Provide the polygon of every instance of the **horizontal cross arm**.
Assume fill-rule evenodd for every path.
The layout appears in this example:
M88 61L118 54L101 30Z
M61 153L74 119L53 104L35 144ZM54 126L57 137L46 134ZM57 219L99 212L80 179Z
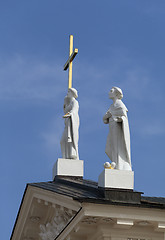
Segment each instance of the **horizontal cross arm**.
M78 49L76 48L75 48L73 53L71 55L67 61L64 66L64 70L67 70L68 66L69 68L69 63L73 61L73 60L77 54L78 53Z

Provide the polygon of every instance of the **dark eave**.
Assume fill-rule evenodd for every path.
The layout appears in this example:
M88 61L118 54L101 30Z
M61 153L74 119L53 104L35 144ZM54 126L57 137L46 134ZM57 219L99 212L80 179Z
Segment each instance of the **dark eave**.
M165 198L153 197L149 197L141 196L141 194L143 193L134 191L118 189L102 189L98 188L97 182L76 177L58 177L60 176L56 177L54 181L46 182L34 183L28 184L31 186L54 192L63 195L71 197L75 200L81 202L87 202L101 204L121 205L128 206L133 206L145 208L155 208L164 209L165 207Z

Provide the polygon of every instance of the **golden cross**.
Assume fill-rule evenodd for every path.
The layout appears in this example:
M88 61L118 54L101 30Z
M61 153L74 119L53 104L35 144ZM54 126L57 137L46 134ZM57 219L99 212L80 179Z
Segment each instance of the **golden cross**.
M64 70L67 70L69 66L68 81L68 89L71 88L72 88L72 62L76 55L77 55L78 51L78 50L76 47L73 52L73 35L70 35L69 53L69 57L67 61L64 66Z

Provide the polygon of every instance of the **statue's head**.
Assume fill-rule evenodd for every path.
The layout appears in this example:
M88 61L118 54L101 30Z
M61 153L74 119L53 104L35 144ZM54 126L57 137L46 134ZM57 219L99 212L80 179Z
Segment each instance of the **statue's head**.
M123 94L121 89L117 87L112 87L112 88L109 93L109 98L112 99L117 98L118 99L122 99L123 98Z
M70 96L76 98L78 97L78 93L76 89L74 88L69 88L68 91L68 96Z

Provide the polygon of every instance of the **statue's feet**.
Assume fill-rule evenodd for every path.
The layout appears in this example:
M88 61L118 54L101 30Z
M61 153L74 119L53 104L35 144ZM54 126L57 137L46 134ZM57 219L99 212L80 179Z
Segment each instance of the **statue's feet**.
M105 162L104 164L104 168L109 169L114 169L116 165L116 164L117 163L113 162L110 164L109 162Z
M114 169L116 167L116 163L115 162L111 162L111 169Z

